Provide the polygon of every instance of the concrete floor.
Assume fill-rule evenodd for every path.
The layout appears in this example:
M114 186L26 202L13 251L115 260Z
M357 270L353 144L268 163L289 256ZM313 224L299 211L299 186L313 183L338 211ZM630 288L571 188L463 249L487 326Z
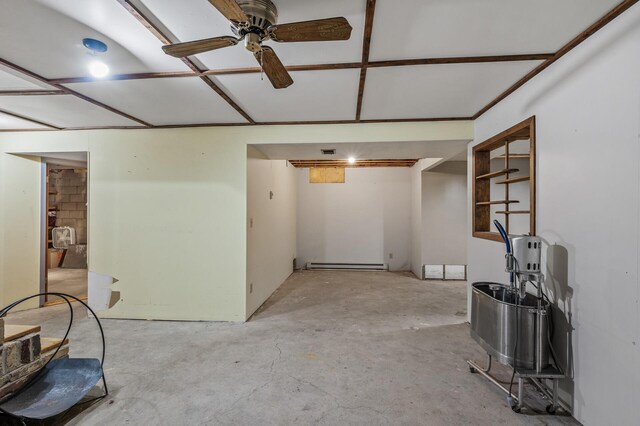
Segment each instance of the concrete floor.
M480 376L469 372L465 359L484 360L484 353L470 337L466 321L465 282L424 282L407 273L304 271L292 275L249 322L242 324L111 320L103 321L107 337L106 375L111 391L109 398L69 419L62 418L46 424L88 425L495 425L536 425L577 424L571 417L551 416L530 411L526 414L517 415L507 407L504 395ZM44 334L60 335L64 330L65 306L57 306L10 315L8 323L43 323ZM98 355L99 341L92 320L82 316L71 335L71 357ZM547 403L531 392L530 402L541 408ZM502 369L504 380L509 373Z
M48 290L51 292L60 292L70 294L77 297L86 297L88 289L88 273L87 269L52 268L51 268L48 271ZM56 298L51 299L56 301Z

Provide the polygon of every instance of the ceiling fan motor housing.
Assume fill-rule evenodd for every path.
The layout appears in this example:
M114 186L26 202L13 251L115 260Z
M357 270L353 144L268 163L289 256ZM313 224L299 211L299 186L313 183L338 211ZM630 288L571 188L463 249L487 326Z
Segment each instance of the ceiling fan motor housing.
M234 27L232 24L232 28L238 35L242 35L254 32L259 34L263 37L267 28L277 23L278 12L276 7L271 0L237 0L237 2L240 7L245 13L249 19L248 27Z

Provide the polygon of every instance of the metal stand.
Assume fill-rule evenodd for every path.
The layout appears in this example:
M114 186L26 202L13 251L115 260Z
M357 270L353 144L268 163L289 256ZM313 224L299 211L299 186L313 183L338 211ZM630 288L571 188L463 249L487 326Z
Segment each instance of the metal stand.
M487 379L508 395L509 402L512 406L513 411L520 413L523 406L524 392L524 380L528 379L542 391L552 402L546 407L546 411L550 414L555 414L556 410L561 407L558 398L558 381L565 377L559 370L550 366L540 371L515 368L515 372L517 376L518 391L517 396L510 394L509 389L502 385L490 372L492 364L492 356L488 355L487 365L484 369L472 360L466 360L471 373L478 373ZM553 389L551 395L544 387L540 381L542 379L548 379L553 381Z

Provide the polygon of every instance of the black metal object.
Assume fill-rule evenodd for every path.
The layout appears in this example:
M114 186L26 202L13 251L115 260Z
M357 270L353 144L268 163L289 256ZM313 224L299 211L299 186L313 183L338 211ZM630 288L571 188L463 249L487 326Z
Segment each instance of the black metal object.
M105 353L105 340L103 328L96 314L86 303L74 296L65 293L47 292L30 296L17 301L5 307L0 310L0 317L4 317L10 310L22 303L33 298L50 295L62 298L69 305L70 319L64 338L49 359L38 372L19 389L0 402L0 413L19 419L23 424L26 419L42 420L65 412L80 402L102 378L104 389L104 394L83 402L94 402L108 396L108 390L103 369ZM102 341L102 359L86 358L53 359L66 341L73 323L73 308L69 299L77 301L90 311L98 325Z
M66 411L81 401L100 380L102 376L102 368L98 359L73 358L75 359L57 359L48 364L43 371L33 383L2 405L2 410L14 416L29 419L46 419Z

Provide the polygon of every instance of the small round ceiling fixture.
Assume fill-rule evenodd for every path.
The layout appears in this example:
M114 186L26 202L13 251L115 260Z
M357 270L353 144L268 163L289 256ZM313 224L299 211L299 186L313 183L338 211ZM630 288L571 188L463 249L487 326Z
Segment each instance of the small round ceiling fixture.
M97 54L103 53L108 50L108 46L103 42L99 40L91 38L83 38L82 43L90 52L91 56L97 56ZM109 73L109 67L103 62L97 59L93 59L88 65L89 71L93 77L102 78L106 77Z
M103 42L99 40L91 38L85 38L82 40L82 44L88 49L94 53L103 53L107 51L108 50L108 46Z

